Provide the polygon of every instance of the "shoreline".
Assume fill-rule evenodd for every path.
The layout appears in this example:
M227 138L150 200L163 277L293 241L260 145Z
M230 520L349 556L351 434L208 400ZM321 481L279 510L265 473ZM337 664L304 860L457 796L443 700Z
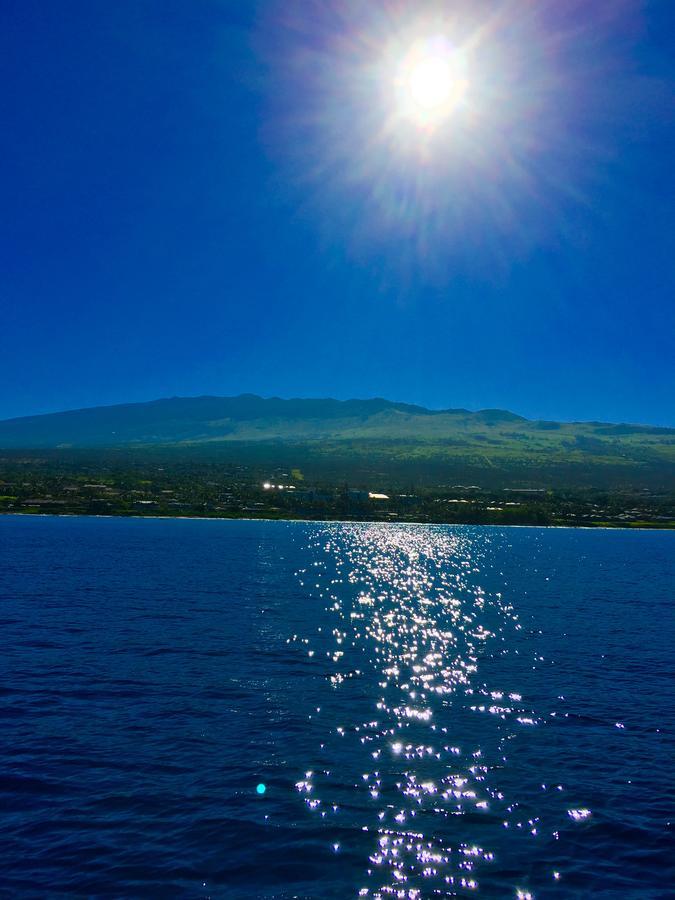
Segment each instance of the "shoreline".
M587 530L592 531L608 531L675 532L675 526L652 525L579 525L573 524L477 523L405 521L393 521L350 519L309 519L280 517L276 518L233 516L229 517L195 516L138 515L136 514L120 515L92 513L42 513L7 511L0 511L0 516L12 516L20 518L60 518L140 520L232 522L236 521L257 522L282 522L288 524L354 524L388 526L413 526L451 528L489 528L504 529L521 528Z

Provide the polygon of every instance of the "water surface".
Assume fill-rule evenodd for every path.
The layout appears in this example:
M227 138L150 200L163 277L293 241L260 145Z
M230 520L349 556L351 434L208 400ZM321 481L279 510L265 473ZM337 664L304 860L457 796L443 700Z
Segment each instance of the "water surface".
M0 520L0 723L0 891L9 896L134 896L259 898L438 897L670 897L675 880L673 828L675 739L673 674L675 533L344 524L7 517Z

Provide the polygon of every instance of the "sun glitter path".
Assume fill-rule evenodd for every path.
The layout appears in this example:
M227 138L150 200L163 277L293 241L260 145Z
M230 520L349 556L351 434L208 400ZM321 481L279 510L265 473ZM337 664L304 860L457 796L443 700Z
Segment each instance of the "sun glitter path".
M293 636L312 658L318 653L330 662L333 698L345 718L322 733L316 766L310 766L296 786L310 811L332 829L339 820L372 835L369 856L363 859L363 882L359 896L415 898L471 893L481 887L481 873L496 862L490 839L497 829L512 829L520 847L512 862L527 860L527 839L557 840L559 823L567 816L562 793L553 815L538 815L530 803L519 803L501 783L508 783L510 742L543 724L545 718L529 707L513 684L489 683L480 669L490 668L490 682L500 677L499 659L517 650L523 632L515 609L499 594L490 596L477 583L481 573L479 550L468 530L345 525L328 527L315 547L322 553L309 569L298 573L302 584L325 602L335 622L331 635ZM530 897L524 878L510 885L514 896ZM333 852L345 852L348 847L330 837ZM542 791L562 791L561 785L543 783ZM347 760L357 760L359 771L345 770ZM320 707L309 717L322 722ZM548 876L557 882L561 874L553 869Z

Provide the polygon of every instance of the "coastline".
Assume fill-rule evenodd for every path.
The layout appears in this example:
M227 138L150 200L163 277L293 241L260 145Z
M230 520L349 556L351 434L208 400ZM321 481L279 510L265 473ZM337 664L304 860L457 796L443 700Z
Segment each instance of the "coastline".
M500 529L535 528L544 530L559 529L598 531L606 531L675 532L675 525L609 525L605 523L596 525L578 524L507 523L443 522L351 519L347 518L318 519L282 517L277 518L236 516L219 517L213 516L182 516L122 514L76 513L65 513L0 511L0 517L37 518L123 519L144 520L229 522L234 521L261 522L271 523L276 522L306 524L354 524L388 526L417 526L447 528L464 528L468 527Z

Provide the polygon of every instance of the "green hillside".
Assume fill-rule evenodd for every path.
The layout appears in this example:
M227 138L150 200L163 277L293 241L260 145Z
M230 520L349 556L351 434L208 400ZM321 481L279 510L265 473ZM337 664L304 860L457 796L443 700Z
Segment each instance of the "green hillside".
M671 488L675 482L675 430L642 425L532 421L503 410L433 410L381 400L285 400L247 395L233 398L176 398L144 403L81 410L0 421L0 447L6 450L123 451L165 454L173 459L219 459L250 464L291 466L308 470L316 478L381 480L381 476L433 483L471 479L493 484L663 485Z

